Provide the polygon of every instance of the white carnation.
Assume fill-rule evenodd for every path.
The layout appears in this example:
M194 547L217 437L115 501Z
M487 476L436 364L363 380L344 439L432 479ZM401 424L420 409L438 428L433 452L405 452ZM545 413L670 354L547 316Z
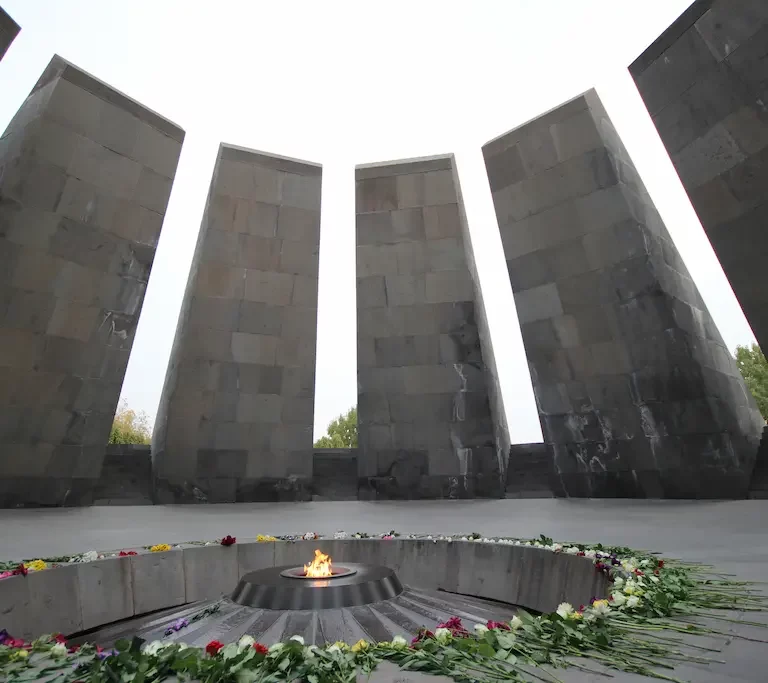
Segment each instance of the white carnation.
M478 636L482 636L489 631L488 627L486 625L478 623L474 625L474 630Z
M574 612L573 608L570 603L564 602L558 606L556 611L558 615L565 619Z

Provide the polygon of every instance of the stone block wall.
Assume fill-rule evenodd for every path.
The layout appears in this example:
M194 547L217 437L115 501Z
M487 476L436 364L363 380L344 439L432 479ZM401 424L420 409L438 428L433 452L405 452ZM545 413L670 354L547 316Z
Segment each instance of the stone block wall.
M357 448L345 448L343 449L318 449L314 450L312 488L313 500L357 500L358 485Z
M358 344L358 464L360 498L425 498L499 496L503 490L488 396L488 384L476 319L475 291L468 263L453 155L356 167L356 213Z
M95 505L151 505L152 476L151 467L151 450L150 445L108 444L106 449L100 477L95 487L93 496Z
M0 139L0 506L88 504L92 499L121 388L185 132L178 127L57 56L55 56Z
M763 0L698 0L628 68L746 316L762 348L768 350L768 283L764 275L768 253L768 234L764 228L768 219L768 4Z
M315 362L322 166L222 144L219 153L185 295L153 437L156 502L219 502L308 499L312 466Z
M20 31L19 25L0 7L0 59L2 59L7 50Z
M595 92L590 91L487 144L483 150L545 439L552 449L556 494L572 496L660 497L743 497L746 493L763 421L691 278Z

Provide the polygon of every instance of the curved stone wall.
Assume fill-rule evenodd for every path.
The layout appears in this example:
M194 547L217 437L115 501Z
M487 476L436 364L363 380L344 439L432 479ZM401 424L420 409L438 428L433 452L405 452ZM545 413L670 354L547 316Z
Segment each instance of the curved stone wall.
M230 594L245 573L265 567L308 562L317 546L340 562L347 561L386 565L395 570L403 584L429 589L438 589L508 602L536 611L550 612L563 600L576 605L589 602L592 596L606 594L608 583L589 559L531 547L491 543L416 539L372 540L345 539L289 542L241 543L231 546L184 546L164 552L145 552L132 556L110 558L11 577L0 581L0 626L17 637L31 639L45 633L75 633L157 610Z

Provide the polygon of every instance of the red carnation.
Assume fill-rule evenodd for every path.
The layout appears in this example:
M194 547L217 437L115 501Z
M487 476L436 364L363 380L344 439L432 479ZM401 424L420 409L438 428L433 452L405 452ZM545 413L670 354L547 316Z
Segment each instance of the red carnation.
M14 648L23 648L27 645L23 639L10 638L12 639L7 640L5 644L9 647Z
M226 546L230 546L236 543L236 538L230 535L228 535L221 539L221 545Z
M133 556L137 555L137 551L120 551L119 556L120 557Z
M268 648L264 645L258 642L253 644L253 649L257 651L256 652L260 654L265 655L268 653Z
M658 562L658 566L659 568L663 568L664 566L664 560L659 560Z
M500 622L491 620L489 620L486 625L488 629L493 630L491 629L510 630L510 626L504 622Z
M205 649L206 653L212 657L215 656L224 645L224 644L216 640L212 640L206 645Z
M54 640L58 643L66 644L67 641L63 634L59 633L54 636Z
M22 575L26 576L28 574L28 570L27 569L23 563L20 563L16 569L12 570L13 575Z

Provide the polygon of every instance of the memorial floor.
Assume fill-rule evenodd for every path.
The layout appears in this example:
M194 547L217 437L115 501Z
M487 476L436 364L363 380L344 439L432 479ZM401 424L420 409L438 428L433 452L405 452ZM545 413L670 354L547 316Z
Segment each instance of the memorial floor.
M92 550L108 550L141 545L211 539L230 534L243 541L255 539L257 534L301 534L311 531L328 534L338 531L379 533L393 529L401 533L464 533L532 537L544 534L558 541L601 542L663 552L665 556L704 562L744 580L768 581L768 541L764 520L768 518L768 501L670 501L549 499L537 500L345 502L179 506L106 507L0 510L3 559L54 555ZM684 680L708 683L723 681L765 681L764 661L768 661L768 644L723 638L724 651L711 655L727 662L706 667L683 665L670 674ZM568 670L555 672L560 680L575 683L607 680L601 676ZM420 676L403 672L390 672L398 681L421 680ZM749 636L768 640L768 630L750 629ZM627 674L615 674L615 681L650 680ZM743 627L722 621L718 628L743 632ZM371 680L393 680L385 670ZM768 623L768 614L758 614L756 620Z

